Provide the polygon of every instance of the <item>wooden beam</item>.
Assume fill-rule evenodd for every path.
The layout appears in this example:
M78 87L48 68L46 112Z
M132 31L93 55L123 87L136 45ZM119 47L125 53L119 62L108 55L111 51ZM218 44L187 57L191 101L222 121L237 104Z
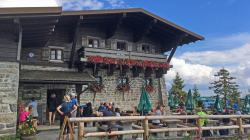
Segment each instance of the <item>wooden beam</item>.
M181 41L182 43L182 41L187 35L188 34L184 34L182 35L174 42L173 47L167 60L167 63L171 63L170 62L176 50L180 43Z
M134 42L136 42L140 41L143 37L148 35L151 31L153 27L157 22L157 21L158 20L154 19L152 20L146 24L146 26L140 31L136 33L135 32L134 38Z
M21 56L21 52L22 40L23 32L22 27L19 21L18 25L19 23L19 36L18 43L17 56L17 61L20 61Z
M69 68L73 68L72 67L74 60L75 50L76 48L78 35L79 33L78 34L80 23L80 16L78 20L77 21L77 22L75 26L75 29L74 34L73 41L71 49L70 59L69 64Z
M106 39L108 39L112 37L112 35L113 37L117 29L119 29L123 22L123 21L127 16L126 12L125 14L124 12L119 18L115 24L113 25L115 26L111 26L111 27L107 29L106 34Z

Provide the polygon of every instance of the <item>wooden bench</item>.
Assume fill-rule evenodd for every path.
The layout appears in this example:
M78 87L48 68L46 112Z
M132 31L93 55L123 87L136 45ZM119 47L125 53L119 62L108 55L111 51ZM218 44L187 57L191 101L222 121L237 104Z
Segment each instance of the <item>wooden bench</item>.
M97 129L99 132L106 132L111 133L113 131L118 131L118 128L111 128L107 125L101 125L103 126L98 126ZM114 140L118 139L118 136L111 136L107 137L110 139L114 139ZM101 137L104 138L106 137Z
M139 125L133 124L132 123L132 128L136 130L143 130L143 127ZM143 139L143 134L134 134L136 135L132 135L137 137L137 139L141 139L139 138Z
M148 125L150 129L156 129L163 128L163 126L155 125L154 125L150 123L148 124L150 125ZM156 137L161 138L165 137L165 132L157 132L156 135Z

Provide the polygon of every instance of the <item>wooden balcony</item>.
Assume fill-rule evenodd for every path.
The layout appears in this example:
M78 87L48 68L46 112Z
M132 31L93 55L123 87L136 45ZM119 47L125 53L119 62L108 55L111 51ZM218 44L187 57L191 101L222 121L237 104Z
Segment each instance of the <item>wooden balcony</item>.
M81 59L81 61L87 61L86 57L91 56L96 56L112 58L123 59L140 60L154 61L157 62L166 63L167 61L167 56L162 54L152 54L146 53L132 52L126 51L114 50L103 48L93 48L85 47L84 50L84 58Z

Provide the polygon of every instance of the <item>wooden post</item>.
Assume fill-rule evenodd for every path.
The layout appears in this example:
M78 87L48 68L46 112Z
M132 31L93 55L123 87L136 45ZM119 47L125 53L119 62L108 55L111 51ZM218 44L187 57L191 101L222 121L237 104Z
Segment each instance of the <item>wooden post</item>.
M144 121L144 136L143 140L148 140L149 138L149 129L148 122L148 118L145 118Z
M200 118L201 120L200 116L199 119L198 117L196 121L197 121L198 132L197 136L199 136L196 138L201 139L202 137L202 128L200 124Z
M70 132L70 140L74 140L74 138L73 129L71 124L67 116L67 121Z
M68 120L68 119L67 115L64 119L64 121L62 127L60 131L59 138L59 140L63 139L63 135L66 124Z
M239 128L239 134L241 137L244 133L244 130L242 124L242 118L240 117L238 118L237 119L237 120Z
M78 122L78 140L82 140L84 136L84 122Z

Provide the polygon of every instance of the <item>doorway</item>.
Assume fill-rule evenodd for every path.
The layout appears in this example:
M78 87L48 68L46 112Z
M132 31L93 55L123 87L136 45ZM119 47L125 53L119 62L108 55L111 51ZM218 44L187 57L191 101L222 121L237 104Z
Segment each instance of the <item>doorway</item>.
M58 107L61 103L62 105L64 95L65 95L66 90L64 89L48 89L47 92L47 112L46 110L47 117L49 113L48 110L48 105L49 99L53 93L54 94L56 95L56 99L57 105ZM58 113L56 113L55 121L56 120L60 120L60 117ZM48 122L48 119L47 120Z

